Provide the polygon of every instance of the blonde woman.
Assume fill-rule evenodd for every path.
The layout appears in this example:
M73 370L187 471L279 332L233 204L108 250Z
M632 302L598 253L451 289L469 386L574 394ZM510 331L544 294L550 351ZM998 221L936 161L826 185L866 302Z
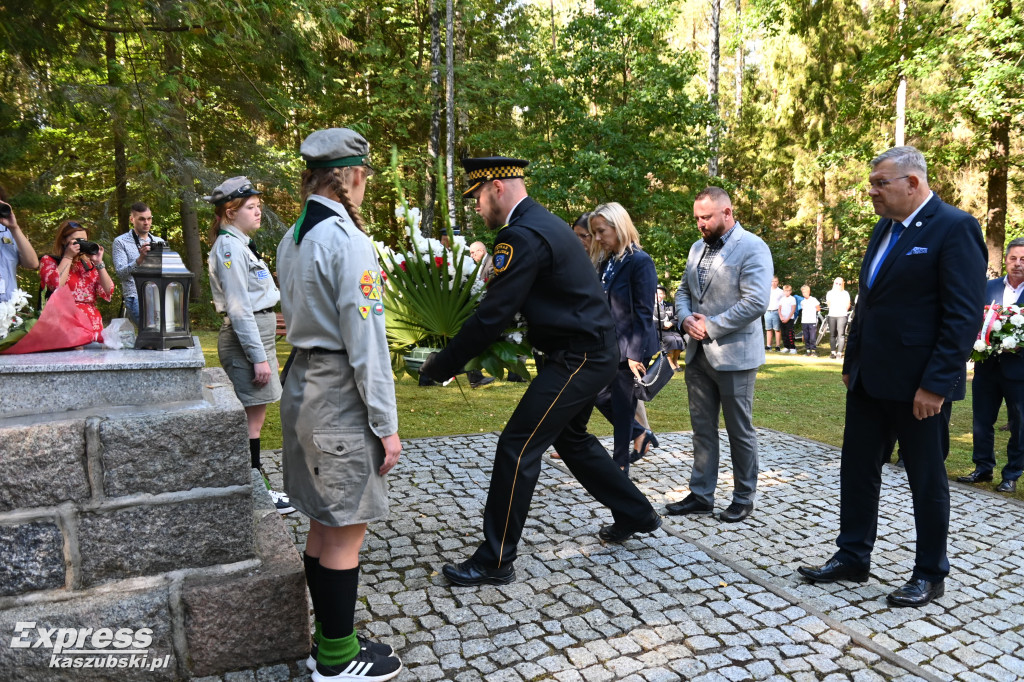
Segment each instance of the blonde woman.
M613 425L614 433L613 460L626 472L633 458L631 444L640 435L632 431L637 402L633 389L633 378L644 374L652 356L660 349L654 318L654 302L656 297L657 275L652 259L641 249L639 235L627 211L617 201L598 206L588 220L595 248L599 248L601 255L597 268L611 308L619 345L620 359L618 371L612 383L599 394L596 406ZM653 434L648 430L638 454L644 454L648 440L653 440Z
M401 453L394 385L383 315L380 268L373 243L365 232L359 208L364 200L367 179L375 171L368 165L369 145L361 135L344 127L313 132L300 146L306 168L301 179L302 214L278 245L277 262L288 341L295 349L285 381L281 410L285 488L297 509L311 519L303 558L314 611L314 647L307 663L314 681L387 680L397 675L403 666L390 646L360 638L353 627L359 579L359 554L369 522L385 519L389 510L386 474L395 466Z

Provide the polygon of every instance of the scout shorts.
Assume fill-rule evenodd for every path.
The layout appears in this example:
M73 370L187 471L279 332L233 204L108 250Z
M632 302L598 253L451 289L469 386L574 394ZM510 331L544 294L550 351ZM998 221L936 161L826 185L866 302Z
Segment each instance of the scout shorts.
M261 339L271 371L270 379L266 385L260 386L253 385L254 365L249 361L233 328L226 318L219 332L218 339L218 354L220 363L230 378L236 394L243 406L247 407L275 402L280 400L282 389L279 376L276 348L276 316L272 313L263 313L255 316Z

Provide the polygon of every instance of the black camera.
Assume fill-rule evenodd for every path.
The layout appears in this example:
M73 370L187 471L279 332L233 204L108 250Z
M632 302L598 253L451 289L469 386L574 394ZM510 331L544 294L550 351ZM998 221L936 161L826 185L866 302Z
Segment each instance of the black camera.
M99 253L100 247L98 243L79 238L74 240L80 247L80 253L82 254L91 256Z
M11 206L4 202L0 201L0 219L9 219L12 215L12 210Z

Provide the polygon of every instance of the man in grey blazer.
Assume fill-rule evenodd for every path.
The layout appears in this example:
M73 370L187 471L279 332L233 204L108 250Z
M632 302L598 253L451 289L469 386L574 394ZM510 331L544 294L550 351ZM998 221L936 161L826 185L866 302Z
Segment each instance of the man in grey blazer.
M685 373L693 432L694 460L689 495L681 501L667 505L668 515L705 514L713 513L719 461L719 412L724 413L734 471L734 489L732 502L719 518L726 522L743 521L753 510L758 471L757 442L752 420L754 385L758 367L766 361L760 322L769 302L773 265L770 249L760 238L742 228L734 218L730 196L718 187L707 187L695 197L694 215L703 238L692 245L687 261L686 270L676 296L676 312L688 337Z

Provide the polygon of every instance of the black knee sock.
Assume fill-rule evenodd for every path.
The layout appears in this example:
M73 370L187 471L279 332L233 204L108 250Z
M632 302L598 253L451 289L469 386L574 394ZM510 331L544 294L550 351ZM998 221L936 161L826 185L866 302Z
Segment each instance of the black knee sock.
M338 639L351 635L354 630L354 614L359 578L359 567L342 570L327 569L320 563L317 579L317 588L320 607L317 616L321 623L323 638Z
M310 556L304 552L302 556L303 560L305 575L313 606L314 620L314 633L313 638L315 644L319 644L321 632L320 613L322 609L319 599L318 583L319 581L319 558Z
M261 449L260 442L260 438L250 438L249 441L251 460L251 467L257 469L261 469L261 458L260 453Z

